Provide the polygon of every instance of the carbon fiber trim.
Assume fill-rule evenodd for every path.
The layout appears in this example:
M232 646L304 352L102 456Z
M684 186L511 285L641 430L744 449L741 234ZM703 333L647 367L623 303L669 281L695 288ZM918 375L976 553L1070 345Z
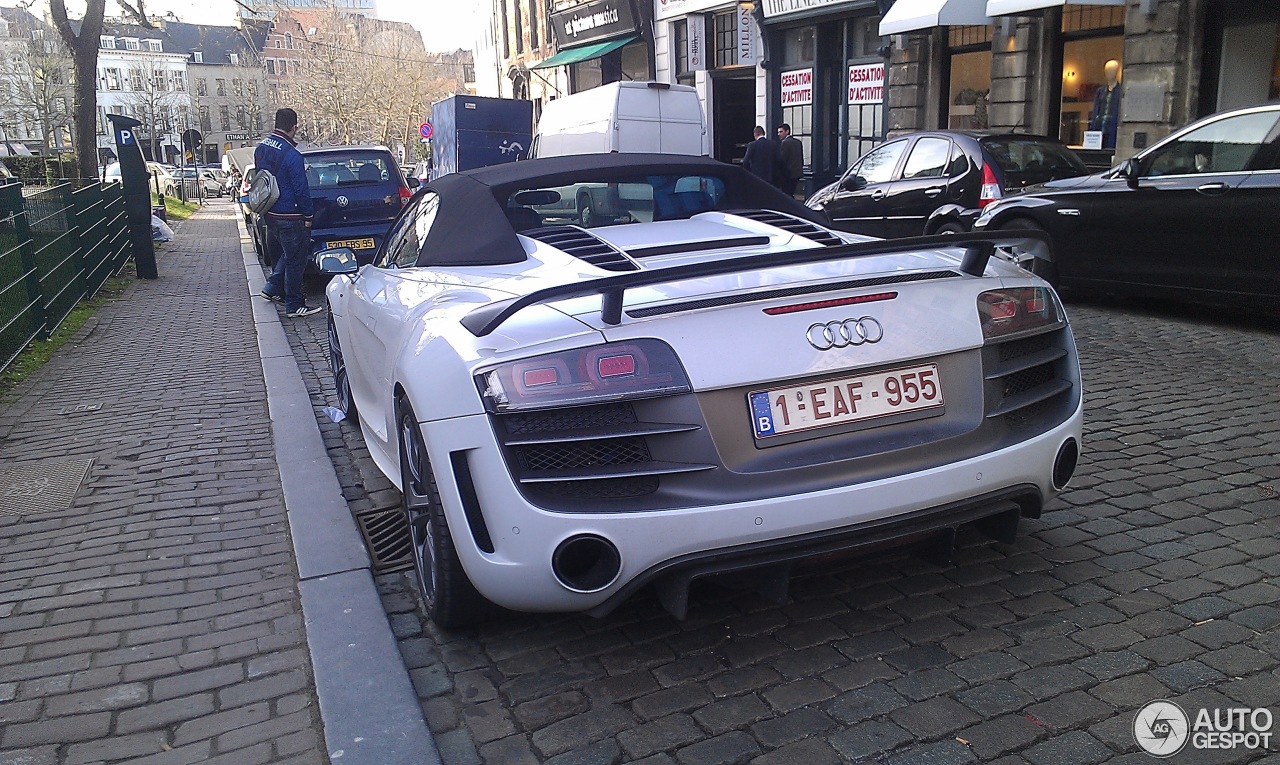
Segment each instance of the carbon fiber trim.
M923 281L928 281L947 278L957 278L961 275L953 271L936 271L911 274L904 274L771 290L674 303L654 307L633 309L626 312L628 318L643 318L706 308L713 308L779 298L787 298L812 294Z

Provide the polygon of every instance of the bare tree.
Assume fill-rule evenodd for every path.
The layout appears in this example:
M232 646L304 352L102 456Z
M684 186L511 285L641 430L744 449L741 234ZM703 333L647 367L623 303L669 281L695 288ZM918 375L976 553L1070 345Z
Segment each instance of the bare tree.
M179 84L178 79L184 77L180 71L164 66L163 60L157 57L144 55L138 58L125 72L125 79L129 87L126 95L122 96L122 102L132 108L136 116L149 132L151 147L151 157L156 161L163 161L159 152L160 133L173 132L175 127L174 115L190 105L184 82Z
M86 8L77 32L67 14L66 0L49 0L51 14L55 27L72 55L74 79L73 114L74 138L80 176L86 177L98 167L98 159L96 140L96 112L97 64L106 0L86 0ZM117 0L129 15L133 16L141 26L152 27L146 16L143 0L138 0L135 8L122 1Z

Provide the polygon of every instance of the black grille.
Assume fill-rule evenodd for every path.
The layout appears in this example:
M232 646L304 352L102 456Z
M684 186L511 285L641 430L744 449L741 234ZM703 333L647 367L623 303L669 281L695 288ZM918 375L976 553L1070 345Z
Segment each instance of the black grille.
M1038 387L1054 379L1055 375L1052 363L1035 367L1015 373L1003 378L1003 397L1008 398L1032 391Z
M569 499L625 499L644 496L656 492L660 486L658 476L638 476L634 477L588 481L575 481L549 482L539 485L539 490L551 496Z
M521 232L525 236L542 242L563 251L572 256L603 269L613 271L635 271L639 268L621 252L608 243L580 228L572 226L548 226Z
M605 466L629 465L651 461L651 457L643 439L609 439L597 441L531 445L519 447L519 452L526 471L538 471L569 470Z
M1055 425L1068 415L1070 406L1074 401L1073 371L1070 367L1069 338L1067 330L1063 327L1036 335L987 345L983 352L984 375L987 379L986 396L986 416L999 418L1010 427L1022 430L1037 427L1047 429Z
M844 240L827 230L813 223L791 215L774 211L762 210L746 210L728 211L727 214L735 215L773 226L804 237L828 247L845 244Z
M649 495L659 490L662 476L710 468L714 466L675 461L653 454L653 443L668 445L700 429L702 425L640 418L631 403L612 403L534 412L493 415L496 430L503 443L505 457L522 491L548 509L562 508L572 511L609 512L609 507L567 503L575 499L624 500Z
M590 429L606 429L610 427L636 423L637 419L633 408L628 403L563 409L530 413L505 415L501 418L510 437L551 433L559 431Z

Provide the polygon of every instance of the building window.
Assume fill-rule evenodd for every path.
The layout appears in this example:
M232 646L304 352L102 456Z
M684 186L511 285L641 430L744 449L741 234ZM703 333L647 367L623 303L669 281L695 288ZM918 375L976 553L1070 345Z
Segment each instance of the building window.
M269 75L274 76L276 73L275 59L266 59L266 73Z
M148 51L153 52L162 52L162 44L160 40L150 39L147 42L147 47Z
M236 105L236 124L238 129L245 130L249 127L246 118L246 111L244 105Z
M135 38L123 38L126 50L131 50L136 51L140 49L140 41Z
M529 24L531 32L531 48L536 49L541 48L541 33L539 21L539 17L537 5L540 0L529 0Z
M1087 138L1092 138L1089 148L1114 149L1120 109L1124 34L1125 7L1069 5L1062 11L1062 91L1058 138L1073 148L1085 148Z
M515 47L517 55L523 53L524 47L522 0L513 0L513 4L515 27Z
M216 85L216 96L227 96L226 87L226 83L225 79L221 78L217 78L215 81Z
M230 53L229 57L231 65L236 66L240 66L240 58L238 53Z
M100 36L100 48L105 49L115 49L116 46L114 37L109 35Z
M289 49L293 49L294 45L292 33L285 33L285 48Z
M943 129L984 130L989 128L988 108L991 83L992 53L992 26L950 26L948 30L946 60L949 71L944 114Z
M145 91L145 76L141 69L135 69L130 72L129 82L131 91L140 92Z
M715 51L714 64L716 68L732 66L737 65L737 29L738 15L736 11L714 13L714 45Z
M274 42L274 47L278 49L282 49L283 48L283 44L281 39L277 38Z
M117 91L122 90L122 80L120 70L115 68L109 68L104 70L104 78L107 91Z
M510 35L508 15L508 0L501 0L500 4L500 23L502 30L502 35L503 55L505 59L511 57Z
M233 90L234 94L238 97L243 96L244 92L243 84L243 80L239 79L233 79Z
M193 54L194 59L194 63L203 63L203 55L202 51L194 51Z
M816 58L816 28L811 26L784 29L781 36L782 50L782 75L784 79L790 72L797 71L803 76L806 72L811 82L815 70L814 66ZM790 106L784 105L781 110L781 121L790 125L793 137L797 138L803 146L806 164L815 165L817 160L813 153L814 117L812 94L808 102Z
M207 78L197 78L195 81L195 94L202 97L207 95Z
M652 79L649 67L649 59L647 46L642 41L637 41L623 47L621 51L621 79L625 81L646 81Z
M225 132L231 129L229 106L226 105L219 105L219 122L220 130Z
M672 23L670 36L671 46L670 54L673 62L673 70L678 78L689 73L688 42L689 44L688 19L683 19Z
M207 133L212 130L212 125L209 106L200 106L198 108L199 122L201 131Z
M845 144L843 162L846 167L883 140L884 112L885 105L882 97L878 102L868 98L856 89L852 93L844 92L841 99L846 105ZM878 51L881 41L878 31L878 17L862 16L848 21L845 27L845 44L846 72L857 72L864 75L877 71L881 72L880 82L884 82L884 60Z

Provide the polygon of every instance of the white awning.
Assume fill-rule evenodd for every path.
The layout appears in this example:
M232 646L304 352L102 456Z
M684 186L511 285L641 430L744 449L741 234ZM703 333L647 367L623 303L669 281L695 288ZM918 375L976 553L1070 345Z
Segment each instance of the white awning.
M992 23L986 12L986 0L897 0L887 13L883 16L879 28L880 35L885 36L949 25L988 25Z
M987 0L986 7L987 16L998 16L1017 15L1053 7L1065 6L1069 0ZM1126 0L1070 0L1071 4L1105 6L1126 6Z

